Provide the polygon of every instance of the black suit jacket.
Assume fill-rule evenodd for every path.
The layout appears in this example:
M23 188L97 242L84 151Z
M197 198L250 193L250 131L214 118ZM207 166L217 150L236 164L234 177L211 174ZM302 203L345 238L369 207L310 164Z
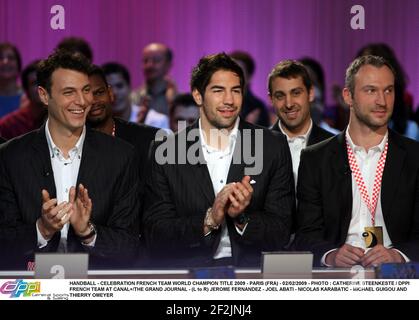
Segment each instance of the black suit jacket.
M154 127L149 126L142 124L132 123L119 118L114 118L115 126L115 136L133 145L137 152L140 178L140 182L143 182L145 178L145 173L147 162L150 145L154 139L156 134L159 129Z
M203 223L207 209L213 205L215 196L210 176L202 154L199 164L158 164L153 155L151 173L146 183L146 208L144 212L144 224L146 240L153 263L168 266L190 267L197 266L209 266L220 241L221 228L204 238L203 231ZM253 197L246 211L250 220L242 237L238 234L231 218L226 218L232 250L234 264L240 266L259 265L261 251L271 251L280 250L288 242L295 200L290 152L284 136L241 121L239 127L240 134L245 130L252 133L252 150L255 150L254 140L256 129L260 129L263 135L263 169L261 174L250 176L255 181ZM241 181L244 175L245 163L236 164L232 161L229 170L227 183ZM186 144L189 151L203 150L198 135ZM181 135L199 127L197 122L172 138L178 155L178 142ZM236 142L235 155L244 150L243 139Z
M135 162L135 154L132 146L125 142L95 131L87 129L77 183L82 183L88 190L93 203L92 220L97 228L96 244L93 248L84 247L75 236L74 231L70 226L68 237L68 252L81 252L85 251L90 253L90 266L94 268L104 267L125 266L137 255L138 229L138 167ZM35 251L52 252L57 251L60 235L58 231L45 248L37 249L37 236L35 223L41 214L42 199L41 190L45 188L53 199L57 196L44 124L40 129L9 141L0 147L0 250L1 256L0 265L7 268L25 268L28 260L32 260Z
M4 139L5 138L0 137L0 144L4 143L5 142L7 141Z
M320 127L316 124L313 121L312 125L312 129L310 133L309 138L307 142L307 146L313 145L334 136L332 133ZM281 132L281 131L278 125L279 120L277 120L273 126L272 125L271 130L279 132Z
M320 265L320 259L327 251L342 246L345 242L351 218L352 206L352 178L346 150L345 131L333 138L303 150L299 170L299 179L297 189L298 204L296 245L299 250L311 250L315 255L315 265ZM407 255L411 260L419 260L419 143L401 136L389 129L389 146L383 175L381 193L381 203L385 222L388 233L394 247Z
M156 134L159 129L151 126L129 122L120 118L114 117L115 129L115 136L133 145L136 151L137 157L137 162L139 170L139 196L140 202L139 217L139 221L138 221L140 237L139 258L136 265L138 267L143 267L148 264L147 254L145 248L145 244L142 236L143 232L141 222L142 219L144 190L146 176L149 170L149 164L148 162L151 142L154 140Z

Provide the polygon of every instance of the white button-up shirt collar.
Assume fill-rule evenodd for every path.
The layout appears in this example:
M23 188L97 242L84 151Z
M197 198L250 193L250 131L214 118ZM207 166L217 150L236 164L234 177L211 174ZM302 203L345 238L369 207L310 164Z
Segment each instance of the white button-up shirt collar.
M51 158L58 157L60 161L69 160L67 159L65 159L64 155L60 149L56 146L52 138L51 134L49 130L49 120L47 120L45 127L46 136L47 142L50 152L50 154ZM77 157L81 158L84 143L86 134L86 128L84 125L82 133L75 146L69 151L69 159L71 162L72 161Z
M280 130L287 138L288 143L291 155L292 161L294 180L295 186L297 185L298 175L298 171L300 160L301 151L307 146L308 140L312 130L313 124L312 120L310 118L310 125L308 129L304 134L293 137L289 137L286 132L282 127L282 124L280 120L278 122L278 126Z
M73 148L68 153L69 157L65 158L64 154L54 142L49 129L49 120L47 120L45 127L46 138L48 146L50 152L51 162L56 190L57 206L64 201L69 201L69 192L71 187L76 186L81 160L82 152L86 134L86 127L84 127L80 137ZM59 247L58 251L66 251L67 245L67 238L69 227L69 222L61 228L61 235ZM48 242L42 235L37 225L38 248L41 248L46 246ZM87 246L94 246L95 241L93 241Z

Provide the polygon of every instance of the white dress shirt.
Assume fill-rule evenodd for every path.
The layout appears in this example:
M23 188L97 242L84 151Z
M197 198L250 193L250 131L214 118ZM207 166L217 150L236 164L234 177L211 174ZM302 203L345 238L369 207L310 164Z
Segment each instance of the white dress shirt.
M357 247L368 250L366 247L364 239L362 236L365 227L372 227L371 214L363 199L356 181L352 173L352 193L353 197L352 208L352 214L347 236L345 243ZM354 144L349 134L348 130L346 130L346 138L353 151L359 168L368 192L370 202L372 197L372 192L378 163L387 141L388 137L388 131L381 142L377 146L371 147L367 152L364 148ZM383 233L383 246L387 248L392 248L392 243L387 231L386 225L384 220L381 203L381 189L380 191L375 213L375 226L381 226ZM322 262L325 266L325 259L327 254L336 249L334 249L327 252L322 258ZM408 262L408 258L403 253L398 250L398 251Z
M236 122L230 133L228 146L223 150L216 149L207 144L203 135L204 133L201 126L201 118L199 121L200 137L204 156L212 183L215 195L226 185L226 183L235 146L238 132L239 118L237 118ZM227 257L232 257L231 244L226 223L223 223L221 230L221 239L218 247L214 255L214 259L226 258ZM243 235L245 228L241 230L236 227L236 231L241 235Z
M69 152L69 156L66 160L63 153L55 144L49 130L49 120L46 121L45 129L47 142L50 152L51 162L56 190L57 201L57 205L65 201L69 202L69 193L71 187L76 186L82 155L82 151L87 129L84 126L82 133L75 146ZM61 230L61 236L58 251L63 252L67 252L67 238L69 227L69 223L66 223ZM49 241L44 238L39 230L38 225L36 225L37 231L38 247L40 248L45 247ZM96 235L94 240L87 245L93 247L96 240Z
M310 125L308 129L305 134L293 137L289 137L283 128L280 119L278 122L278 126L280 130L287 138L288 143L292 159L292 163L294 179L295 187L297 186L298 172L299 165L301 152L307 145L308 140L312 129L312 121L310 118Z

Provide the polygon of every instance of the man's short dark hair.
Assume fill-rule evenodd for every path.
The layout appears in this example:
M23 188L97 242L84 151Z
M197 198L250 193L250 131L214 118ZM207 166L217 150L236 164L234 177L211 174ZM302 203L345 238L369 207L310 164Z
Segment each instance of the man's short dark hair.
M119 63L115 62L110 62L102 65L102 69L106 77L110 74L116 73L121 75L128 85L129 87L131 84L130 80L130 75L128 69L123 65Z
M173 101L170 110L170 116L172 117L176 108L179 106L190 107L198 107L192 95L188 93L183 93L185 94L178 94Z
M11 49L13 51L16 58L18 70L19 74L21 72L22 62L20 53L16 46L8 42L2 42L4 43L0 43L0 51L3 51L7 49Z
M254 74L255 68L255 64L254 60L250 54L246 52L242 51L234 51L229 55L234 59L243 62L244 65L249 76L250 77Z
M105 85L108 86L108 83L106 79L106 76L102 68L96 65L92 65L90 69L89 76L89 77L93 76L97 76L101 78Z
M236 74L240 79L240 85L242 90L244 90L245 82L243 71L241 67L229 56L223 52L217 54L209 55L202 57L199 62L198 65L193 68L192 73L190 84L192 92L196 88L200 94L204 97L205 90L209 83L214 73L220 70L230 71Z
M43 60L38 64L37 75L37 81L38 85L46 89L49 94L51 94L52 80L52 75L54 71L60 68L72 70L80 72L88 76L90 72L91 65L88 59L83 55L79 53L71 53L67 51L58 50L51 54L48 58Z
M22 86L25 92L28 92L29 88L29 79L28 79L30 74L37 71L37 67L40 61L41 60L36 60L27 65L23 70L21 74L21 78Z
M308 92L312 86L312 81L306 68L302 63L295 60L284 60L279 62L270 73L268 77L268 94L272 96L272 83L274 79L279 77L288 79L293 78L301 77L306 88Z
M78 37L66 37L61 40L57 46L58 51L59 50L65 50L71 52L69 53L74 53L79 52L82 54L91 62L93 61L93 55L92 50L89 44L85 39Z
M366 55L357 58L349 66L346 71L345 83L345 87L348 88L353 97L354 93L355 85L355 76L358 72L362 66L369 65L379 68L386 66L390 69L395 79L396 79L396 74L394 69L390 63L382 57L371 55Z

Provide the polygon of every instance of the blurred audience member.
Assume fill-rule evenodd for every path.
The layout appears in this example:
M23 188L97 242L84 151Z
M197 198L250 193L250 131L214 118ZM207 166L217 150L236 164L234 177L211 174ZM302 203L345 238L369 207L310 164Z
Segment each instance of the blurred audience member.
M61 40L57 46L57 49L64 50L68 51L72 53L76 53L77 52L83 54L91 63L93 60L93 53L91 48L88 42L84 39L80 37L66 37Z
M186 127L192 125L199 117L199 109L193 98L191 94L179 94L174 100L171 107L170 112L170 129L174 132L180 131Z
M130 97L131 91L131 87L130 76L129 72L126 67L121 64L114 62L109 62L101 66L106 77L106 80L112 89L114 97L113 101L112 110L113 116L118 117L127 121L136 122L136 119L138 106L132 105Z
M313 84L314 94L314 99L311 103L311 117L314 122L315 123L322 128L334 134L340 133L334 128L335 124L335 118L326 117L326 115L330 115L330 112L327 112L326 103L326 95L325 78L323 68L319 62L309 57L306 57L299 60L306 68Z
M0 44L0 117L1 117L15 110L19 107L22 91L17 81L21 70L21 57L17 48L10 43L4 42Z
M145 83L145 84L135 91L132 96L133 103L140 106L146 105L149 110L154 110L165 115L169 116L169 108L176 94L177 90L176 85L173 80L169 78L168 74L172 65L172 61L173 55L171 50L166 45L158 43L152 43L143 48L142 67Z
M23 69L21 76L23 88L28 99L25 99L19 109L7 115L0 119L0 133L4 138L9 139L16 137L39 128L44 122L47 112L47 111L40 99L38 92L38 87L36 77L37 63L40 61L34 61Z
M255 64L254 60L249 53L241 51L233 51L230 55L241 67L244 73L246 86L243 99L242 110L240 116L245 120L251 123L260 125L266 127L270 127L270 120L268 112L266 107L262 100L255 96L252 92L250 87L250 83L255 70Z
M101 68L97 66L93 66L89 74L89 80L93 96L92 106L88 114L87 119L88 124L95 129L104 133L124 140L134 146L138 155L138 159L140 179L141 184L143 183L147 157L150 144L158 130L155 128L126 121L123 119L112 116L112 108L114 96L111 88L107 82L105 74Z
M130 75L128 69L121 64L114 62L110 62L102 65L103 72L105 73L107 82L111 87L114 95L113 110L113 116L121 118L125 120L137 123L141 123L158 128L169 129L169 119L167 115L148 109L149 101L149 97L147 96L143 97L141 106L132 103L131 96L131 84Z

